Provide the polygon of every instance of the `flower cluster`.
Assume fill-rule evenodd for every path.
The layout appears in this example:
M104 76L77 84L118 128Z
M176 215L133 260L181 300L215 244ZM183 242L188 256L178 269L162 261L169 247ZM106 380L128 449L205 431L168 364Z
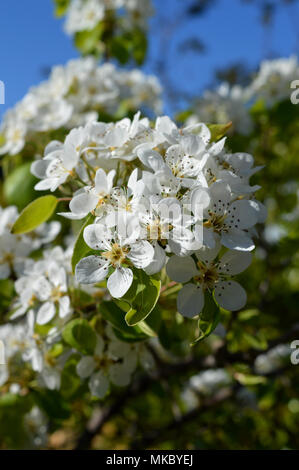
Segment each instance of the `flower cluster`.
M126 29L131 29L135 27L145 28L147 25L147 19L153 12L151 2L151 0L72 0L67 11L65 26L65 30L67 34L72 35L78 32L91 30L95 28L99 22L109 18L113 18L118 15L125 23Z
M11 233L11 229L18 216L18 209L14 206L10 206L4 209L0 207L0 279L7 279L11 275L15 277L23 274L30 254L41 247L47 245L55 239L60 230L60 223L56 221L43 224L33 231L22 235L15 235Z
M207 90L196 104L195 109L195 113L189 117L187 123L191 124L199 121L221 123L233 122L233 130L241 134L246 135L250 134L253 128L253 123L250 116L249 109L255 102L263 102L265 106L270 107L276 103L290 98L292 81L298 79L299 75L299 67L296 55L289 58L282 58L274 60L267 60L262 62L258 71L248 86L244 87L237 85L231 86L227 83L222 83L215 91Z
M118 70L113 64L105 64L99 67L95 58L88 57L69 61L65 66L57 66L52 69L49 79L37 86L30 89L27 95L12 109L7 112L3 120L0 131L5 143L0 148L0 155L8 153L14 155L22 151L26 143L48 140L44 133L63 128L71 129L75 126L83 125L87 122L97 119L99 114L112 115L116 113L121 103L125 103L127 110L136 110L143 107L151 111L159 112L161 105L160 97L161 93L161 88L155 76L147 76L138 70L124 71Z
M214 292L218 304L229 310L238 310L246 304L246 292L232 277L246 269L251 261L251 252L254 248L255 225L265 219L265 208L253 197L259 187L250 185L250 178L259 168L253 166L253 156L243 153L228 153L225 148L225 138L211 143L211 132L203 122L180 129L166 116L157 118L154 126L145 118L141 119L138 112L132 121L127 118L113 124L93 122L71 131L63 143L51 142L46 149L44 159L33 163L32 172L42 180L36 185L36 189L53 191L62 185L64 189L74 191L69 205L70 211L60 214L71 219L84 219L88 214L94 218L84 229L84 240L93 253L81 259L76 267L76 280L83 284L97 284L106 279L108 289L112 297L121 298L127 293L132 285L136 271L142 270L148 275L160 273L165 266L170 279L183 285L177 300L178 311L185 316L194 317L203 310L205 292Z
M153 357L143 344L135 344L125 343L119 340L115 335L112 328L108 325L102 332L102 336L97 336L97 341L95 350L93 356L84 355L79 361L76 368L78 376L84 379L88 378L88 382L89 388L93 396L100 398L104 397L112 384L121 387L127 386L131 381L131 377L139 362L144 369L150 371L154 365Z

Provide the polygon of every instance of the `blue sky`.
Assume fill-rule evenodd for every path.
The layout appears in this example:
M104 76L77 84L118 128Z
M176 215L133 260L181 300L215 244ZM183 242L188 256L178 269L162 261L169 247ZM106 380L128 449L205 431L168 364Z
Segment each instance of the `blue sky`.
M253 67L270 52L279 56L288 56L293 53L298 53L298 33L299 5L295 5L292 9L280 9L271 32L266 36L258 20L260 11L253 5L241 4L240 0L218 0L212 8L203 16L178 25L175 36L170 46L168 63L169 75L174 85L187 91L200 92L212 82L214 70L239 61L244 61L248 66ZM61 20L54 19L52 0L11 0L1 5L0 36L0 80L4 81L6 88L6 104L0 106L0 115L24 96L30 86L38 84L43 78L43 69L56 64L63 64L69 59L78 56L71 39L64 34ZM198 55L193 53L175 54L177 43L190 36L198 36L207 44L207 53ZM178 15L183 0L153 0L161 15L167 19L174 18ZM153 65L158 53L158 35L153 23L150 33L150 59L144 68L147 72L153 72Z

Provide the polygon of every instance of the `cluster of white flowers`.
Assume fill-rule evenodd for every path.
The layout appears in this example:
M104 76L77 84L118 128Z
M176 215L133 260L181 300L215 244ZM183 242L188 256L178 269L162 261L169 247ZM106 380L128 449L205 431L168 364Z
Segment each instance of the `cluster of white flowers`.
M112 328L108 325L103 332L102 336L97 336L97 343L93 356L82 356L77 365L77 374L83 379L88 378L89 388L93 396L100 398L104 397L110 388L110 383L119 387L126 387L131 381L131 377L139 362L144 369L150 371L154 365L154 360L150 353L146 348L143 343L125 343L119 340L115 335Z
M187 124L192 124L199 121L227 124L231 120L233 124L233 129L241 134L246 135L252 131L253 125L249 112L249 107L254 103L261 100L267 107L271 107L276 103L290 98L291 92L291 84L294 80L299 79L299 66L297 56L290 56L292 57L263 61L256 75L248 86L244 87L237 85L231 86L227 83L223 83L214 91L208 90L204 93L202 98L196 103L195 113L188 118Z
M233 382L231 377L225 369L209 369L192 376L185 385L182 392L180 397L183 405L187 412L198 408L199 402L202 397L211 396L216 393L220 390L225 387L230 387Z
M40 387L45 387L51 390L58 390L61 385L61 375L66 362L72 353L72 348L61 348L61 334L63 322L57 322L55 327L52 322L51 327L46 336L36 329L36 314L33 307L28 311L26 319L14 324L8 323L0 327L0 339L5 343L5 364L0 366L0 386L8 383L12 393L19 393L25 364L30 367L37 375L37 381ZM145 370L150 371L154 368L154 359L143 343L126 343L118 339L109 325L102 325L102 334L97 336L97 342L93 355L82 355L76 367L78 376L83 380L87 379L91 393L95 397L102 398L106 395L110 387L110 383L119 387L125 387L130 383L132 375L139 363ZM41 293L45 287L40 285ZM46 306L47 301L42 305ZM51 313L51 307L48 308Z
M70 299L68 295L68 286L69 284L67 271L61 262L61 258L64 254L60 246L44 252L43 259L36 261L28 259L25 268L24 273L15 283L15 289L18 295L18 299L11 319L15 319L23 315L30 310L36 312L36 322L40 325L45 325L52 321L57 314L60 320L66 320L72 314Z
M144 75L141 71L133 69L129 71L119 70L112 64L105 64L99 67L95 58L87 57L69 61L65 66L57 66L53 68L48 80L35 87L31 88L26 96L12 109L7 112L1 125L0 134L4 139L4 143L0 149L0 155L8 153L14 155L21 152L27 142L38 140L37 133L49 132L63 127L69 129L75 126L83 125L87 122L98 118L98 113L104 112L109 115L115 114L120 104L125 101L127 108L134 110L145 108L156 113L161 111L161 87L156 77Z
M292 56L288 58L281 58L273 60L267 60L262 62L257 75L249 87L249 93L255 100L260 99L264 100L264 101L267 106L271 106L277 102L289 98L291 92L290 85L293 80L299 79L299 66L297 56Z
M27 372L31 370L36 374L38 386L57 391L61 385L61 376L66 362L72 353L72 348L61 346L63 328L73 316L74 311L77 307L75 298L71 298L78 286L71 271L71 256L73 249L73 240L67 237L68 248L65 252L61 246L43 250L41 259L35 260L29 256L32 252L54 240L60 230L60 222L53 222L42 225L33 232L25 235L15 235L9 232L18 215L17 210L13 205L0 211L0 244L5 252L1 253L0 267L1 279L16 279L14 285L17 296L11 306L10 318L11 322L0 326L0 340L4 345L4 364L0 364L0 386L8 384L10 393L20 393ZM154 363L153 358L143 343L125 343L117 339L110 326L103 325L103 334L97 336L97 344L93 356L83 355L77 366L78 375L84 380L88 377L90 390L93 395L102 398L106 395L111 383L117 386L125 386L130 383L131 377L138 364L147 370L152 370ZM88 293L92 293L89 288Z
M205 122L218 123L225 124L232 120L233 124L233 129L245 135L249 134L252 129L252 122L247 109L246 104L250 96L247 90L238 85L230 87L228 83L223 83L214 91L209 90L205 91L202 98L198 102L196 108L196 115L191 115L188 119L188 124L195 123L199 119Z
M92 30L103 20L112 16L113 17L119 13L120 18L125 22L125 26L128 30L133 27L138 27L145 28L147 25L147 21L153 12L151 2L151 0L71 0L67 13L65 25L65 30L67 34L72 35L78 32L83 31Z
M25 320L12 324L8 323L0 327L0 339L5 343L5 364L0 366L0 384L3 385L7 383L11 385L24 383L23 376L29 369L24 368L24 364L28 364L37 375L39 384L52 390L60 388L61 374L65 361L69 354L69 350L57 357L52 356L50 352L53 346L60 338L59 333L53 329L46 339L43 335L38 334L35 329L35 314L33 310L30 310Z
M277 370L283 367L289 362L292 351L289 344L280 344L266 352L265 354L261 354L256 358L254 366L255 370L258 374L268 374Z
M246 304L246 294L243 288L230 278L249 267L254 246L252 238L255 234L255 224L265 219L265 209L253 196L258 187L250 185L249 179L259 168L253 168L253 156L243 153L229 154L225 149L225 137L215 143L210 143L211 135L207 125L200 123L180 129L166 116L157 118L154 127L137 113L132 121L126 118L114 124L92 122L83 127L72 130L63 143L52 141L46 149L44 160L33 162L32 172L41 179L35 188L56 190L61 184L73 189L78 179L79 185L70 202L70 212L60 214L72 219L82 219L91 213L96 219L84 229L84 240L89 247L97 252L81 260L76 267L76 275L78 283L95 284L107 279L107 288L113 297L122 298L132 285L135 269L141 269L151 275L160 272L166 264L167 275L173 280L184 285L178 296L178 311L188 317L194 317L202 311L205 291L214 292L217 301L224 309L237 310Z
M55 221L50 223L46 223L40 226L32 232L22 235L15 235L11 233L11 229L18 216L18 209L14 206L10 206L6 208L0 208L0 279L7 279L11 274L14 276L19 276L23 274L28 261L28 257L33 251L38 250L41 246L46 245L55 239L60 230L60 223Z
M190 381L190 385L191 389L198 393L205 395L212 395L216 391L221 388L225 386L229 386L232 382L231 378L225 369L210 369L212 370L207 370L200 373L196 375L191 377Z

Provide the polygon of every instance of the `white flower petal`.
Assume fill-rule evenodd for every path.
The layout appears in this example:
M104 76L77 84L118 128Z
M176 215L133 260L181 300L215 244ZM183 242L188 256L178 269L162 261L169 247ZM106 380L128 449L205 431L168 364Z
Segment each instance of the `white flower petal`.
M198 273L194 260L190 257L181 257L174 255L168 261L166 267L167 275L174 281L181 283L187 282L194 276Z
M84 229L83 238L87 245L93 249L97 250L109 250L111 249L110 245L111 233L107 228L107 227L101 224L90 224Z
M126 366L125 364L118 363L111 365L109 368L109 377L112 383L120 387L124 387L128 385L129 385L131 377L130 371Z
M10 268L9 264L5 262L6 263L0 264L0 279L7 279L10 275Z
M221 281L216 285L215 292L215 298L221 307L227 310L232 311L238 310L244 307L245 303L246 305L247 297L246 292L240 284L234 281Z
M100 371L94 374L93 374L89 382L89 387L92 395L97 397L99 398L103 398L106 394L109 388L109 383L108 378L104 375L102 371Z
M75 214L87 214L96 208L98 201L98 197L94 194L88 191L81 193L76 196L74 196L69 205L71 211Z
M40 308L38 311L37 315L36 322L41 325L47 324L49 322L54 318L56 310L53 302L45 302Z
M148 241L143 240L139 242L138 242L131 246L131 250L127 256L127 258L131 260L135 267L142 269L146 267L150 264L153 259L154 255L154 249L150 243Z
M177 306L179 313L188 318L191 318L197 315L202 311L204 304L204 294L201 287L193 284L187 284L179 291L177 298Z
M64 296L59 299L59 317L61 318L65 318L70 312L70 300L68 296Z
M95 369L96 365L96 363L93 357L91 356L86 356L81 358L76 367L76 370L79 377L83 378L83 379L88 377L92 374Z
M108 184L106 172L101 168L97 170L95 177L95 188L97 193L101 193L106 194L108 193Z
M226 220L226 224L231 226L236 229L246 229L253 226L257 223L257 207L252 204L250 200L239 200L232 203L229 207L229 211L230 211Z
M86 284L92 284L97 283L105 279L108 273L109 262L108 262L102 258L97 256L92 255L87 257L80 260L76 267L75 272L76 278L79 283Z
M164 266L166 261L166 254L164 249L157 243L156 244L154 250L154 254L153 259L149 265L144 269L146 273L146 274L151 275L160 272Z
M130 268L125 268L119 267L121 268L116 268L109 278L107 282L107 287L112 297L120 298L127 292L131 285L133 281L133 274Z
M240 230L234 229L236 230L231 230L227 233L223 233L221 239L222 244L226 247L233 250L247 251L251 251L253 250L255 246L252 240L246 233L241 230Z
M218 267L218 271L226 275L236 275L244 271L251 263L252 259L252 255L250 252L244 251L233 250L227 252L221 257L220 262Z

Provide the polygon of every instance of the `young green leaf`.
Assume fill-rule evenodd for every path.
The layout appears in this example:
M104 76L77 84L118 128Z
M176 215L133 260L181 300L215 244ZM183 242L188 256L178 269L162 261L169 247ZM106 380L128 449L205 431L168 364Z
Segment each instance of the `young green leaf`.
M161 282L160 280L153 276L148 276L144 271L135 269L134 272L134 280L132 285L127 294L121 299L129 304L129 306L125 319L129 326L133 326L142 321L152 312L158 300L160 292Z
M96 346L96 334L92 327L91 327L86 319L75 319L66 325L62 333L63 338L66 343L75 349L85 354L93 354L94 350Z
M219 307L216 303L212 295L206 292L205 297L205 303L204 308L200 316L198 325L200 333L198 338L191 344L193 345L203 340L213 332L217 326L219 322L220 315L220 311Z
M103 318L114 327L114 331L117 337L122 340L126 342L135 342L142 341L148 339L148 335L144 332L143 332L139 326L132 327L128 326L126 322L124 317L124 313L114 302L110 301L106 301L101 303L100 308L100 312Z
M231 127L232 126L232 122L230 122L226 124L208 124L207 126L209 129L211 133L211 137L210 141L213 142L215 142L221 139L228 131Z
M40 225L48 220L53 214L57 206L58 200L55 196L51 195L48 195L37 198L25 208L23 210L14 224L11 230L12 233L17 234L21 234L29 232L33 230Z
M72 269L73 273L75 272L75 268L78 262L87 255L87 253L91 250L89 246L85 243L83 236L84 230L86 226L90 225L94 221L95 217L91 213L87 218L85 222L82 226L79 233L76 241L75 244L72 257Z
M8 175L4 182L3 189L4 197L7 204L12 205L16 205L20 211L22 209L27 205L36 197L36 191L33 189L38 180L30 171L31 166L31 162L28 162L18 167ZM22 187L22 191L20 191L20 186Z

